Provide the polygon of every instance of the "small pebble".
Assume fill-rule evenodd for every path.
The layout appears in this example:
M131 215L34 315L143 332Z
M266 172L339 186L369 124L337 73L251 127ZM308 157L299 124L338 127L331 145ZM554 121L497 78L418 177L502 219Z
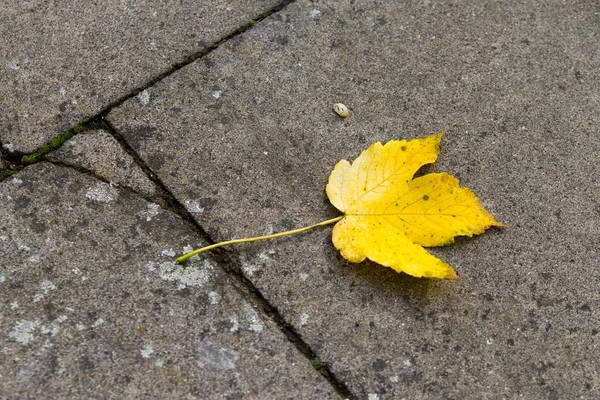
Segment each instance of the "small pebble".
M350 114L348 109L344 104L340 103L335 103L333 106L334 111L341 117L344 118L348 117L349 115Z

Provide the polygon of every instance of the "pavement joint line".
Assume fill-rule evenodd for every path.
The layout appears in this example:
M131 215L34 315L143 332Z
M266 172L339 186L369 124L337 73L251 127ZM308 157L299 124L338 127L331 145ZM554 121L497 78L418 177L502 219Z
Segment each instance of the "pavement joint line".
M104 120L111 111L145 90L150 88L181 69L211 53L225 43L247 31L263 20L287 7L290 4L294 3L297 0L283 0L277 5L257 16L251 19L244 25L238 28L226 36L216 41L202 50L191 55L185 56L185 60L177 63L174 63L170 69L152 78L144 84L134 89L127 94L116 100L94 115L66 130L53 138L48 142L33 152L29 153L17 152L12 153L11 157L4 157L11 161L19 159L16 163L21 170L24 166L33 164L42 160L44 155L50 151L58 149L60 145L45 152L44 149L52 144L58 138L83 126L90 129L93 124Z
M357 398L349 389L346 384L336 377L327 364L320 359L305 341L301 337L293 326L285 320L277 308L270 303L256 286L243 274L240 263L231 251L216 248L210 255L232 280L236 287L243 295L248 296L277 326L291 343L296 347L299 352L305 356L315 370L322 375L342 398L352 400ZM182 220L191 225L196 232L209 244L217 243L194 218L190 212L182 205L166 186L113 126L110 122L105 120L102 127L113 136L159 190L169 210L179 216Z
M285 0L274 7L251 20L246 24L203 50L190 56L185 61L173 65L171 69L153 78L143 85L135 89L111 104L95 115L56 136L46 144L31 153L14 153L5 158L11 161L16 161L18 171L25 166L45 160L45 155L51 151L59 149L66 141L77 135L93 129L105 129L112 135L132 158L159 190L169 209L194 227L195 231L200 234L202 238L211 244L215 243L201 225L196 222L192 216L155 174L143 161L140 157L127 143L124 139L105 118L112 110L186 66L209 54L228 41L247 31L259 22L272 15L282 10L296 0ZM228 275L232 277L238 288L242 293L251 298L278 327L286 337L309 362L314 369L327 380L334 389L342 398L352 400L356 398L344 382L338 379L325 362L319 359L312 349L301 337L292 325L287 322L276 307L269 303L257 287L242 273L238 262L234 260L231 253L225 250L216 250L211 255ZM67 167L105 182L104 178L97 176L94 172L82 167L76 167L62 162L50 161L55 165ZM132 189L127 188L146 200L151 201Z
M46 162L53 165L60 167L71 169L81 174L86 175L110 185L114 185L120 189L128 191L145 200L152 203L156 202L150 198L146 195L136 190L129 186L121 184L117 184L103 177L92 170L82 166L78 166L67 163L63 161L53 160L43 160Z

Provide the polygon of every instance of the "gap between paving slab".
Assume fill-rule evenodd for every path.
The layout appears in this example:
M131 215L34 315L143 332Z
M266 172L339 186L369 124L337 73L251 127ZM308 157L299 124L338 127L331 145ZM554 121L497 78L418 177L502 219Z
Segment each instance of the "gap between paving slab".
M464 280L454 283L413 279L368 263L346 264L332 247L328 229L274 242L252 244L226 250L241 261L243 272L357 397L387 398L554 397L596 396L600 389L594 367L599 363L597 310L598 206L597 124L598 82L592 79L600 71L594 9L586 3L547 7L546 2L509 2L500 7L492 1L456 5L451 2L377 4L368 1L335 3L300 1L149 89L147 103L131 99L107 116L115 128L211 236L217 240L256 235L307 225L336 215L322 191L333 164L341 158L353 159L369 143L401 137L411 138L447 128L437 169L457 174L509 228L432 251L457 267ZM335 101L345 102L353 112L347 120L340 120L330 109Z
M240 292L213 259L194 260L184 268L173 261L174 255L193 243L201 242L194 229L175 214L143 200L138 196L67 168L39 163L0 183L0 200L5 214L0 221L0 292L3 317L0 321L0 356L1 392L6 396L45 398L132 397L154 398L181 397L336 398L333 388L289 342L276 325L256 312L254 299Z
M356 398L349 390L346 384L338 379L331 371L327 364L320 360L308 344L304 342L292 324L284 319L278 309L268 302L262 293L243 273L241 264L237 258L231 254L217 249L212 256L218 260L221 267L241 285L241 290L250 295L260 306L263 311L273 320L288 339L311 363L314 368L329 382L337 393L347 400ZM128 152L135 158L137 163L147 172L147 176L159 186L162 192L167 194L170 206L175 213L194 226L203 239L210 244L215 244L214 240L210 237L185 206L181 204L164 184L129 145L127 141L107 122L106 126Z
M62 165L102 180L111 185L116 184L131 188L134 192L138 192L144 197L154 202L168 207L195 228L208 243L213 243L210 238L198 224L187 210L175 200L168 190L120 136L109 124L104 124L105 129L111 130L112 136L102 130L83 131L75 135L67 141L58 149L43 157L58 166ZM344 384L339 382L324 363L318 358L307 344L303 342L293 327L283 319L277 309L267 302L262 294L240 271L239 263L225 253L216 251L213 256L219 261L219 265L238 282L238 287L244 292L250 295L263 311L272 319L287 338L310 362L315 370L323 376L342 397L350 399L354 397ZM126 165L116 165L116 158L122 158L121 162ZM136 168L147 173L142 177ZM135 162L127 160L135 158ZM157 197L162 194L162 199Z
M103 180L128 187L154 203L166 206L161 195L160 191L145 173L127 153L117 140L105 130L96 129L79 134L65 142L60 148L43 157L48 161L74 167L81 171L92 173Z
M227 41L246 31L258 22L283 9L293 1L283 1L268 11L262 14L249 24L238 29L230 35L204 50L190 57L188 61L176 65L169 71L154 78L141 88L135 89L131 93L116 101L98 114L74 128L63 133L30 155L22 157L26 164L33 164L46 160L51 162L58 166L64 165L91 176L112 183L123 184L149 200L163 205L167 202L169 206L185 219L192 222L207 240L212 240L190 215L188 211L175 200L162 183L129 146L111 126L104 121L104 117L115 107L133 97L137 97L143 102L146 96L144 89L154 85L191 62L208 54ZM94 135L94 131L98 127L108 129L151 180L159 188L151 188L137 175L133 181L122 175L128 171L115 171L107 172L106 168L114 167L112 162L77 159L73 160L73 149L65 149L65 145L69 147L76 146L77 140L89 141L84 135ZM225 268L228 272L237 278L245 288L259 303L263 309L278 325L288 338L311 362L314 368L328 380L339 394L347 398L353 398L344 383L339 382L323 362L318 359L308 345L302 341L293 327L282 318L277 309L268 303L259 291L240 271L239 268ZM84 144L82 149L76 152L90 151L89 147ZM95 135L105 141L109 139L96 132ZM232 260L225 260L225 266L234 264ZM156 191L162 192L163 199L159 198ZM120 149L113 149L119 154ZM102 158L111 156L107 153Z
M464 146L465 140L461 141L459 136L450 136L446 139L449 140L449 144L457 146L457 149L453 149L449 146L451 152L454 152L454 156L451 155L447 156L446 160L456 159L457 155L462 156L464 161L459 160L450 166L459 169L459 173L462 173L467 180L471 180L474 182L478 182L481 186L481 178L478 174L486 171L485 166L486 160L484 159L472 160L474 159L465 156L464 152L461 152L461 146ZM418 298L412 304L418 315L419 312L424 313L421 317L431 324L435 329L435 326L440 324L444 325L444 321L439 319L436 315L430 315L422 311L428 309L430 314L436 310L435 306L429 307L425 304L420 303L421 301L425 302L425 298L419 297L419 293L427 293L430 289L428 284L424 286L418 282L413 283L410 279L406 284L401 283L391 291L399 289L410 292ZM411 122L407 124L417 131L423 128L423 126L438 126L444 124L438 120L435 120L435 114L431 114L434 112L438 112L443 115L449 114L447 109L445 114L444 111L434 110L434 107L428 107L427 103L423 100L426 93L417 91L414 95L413 102L415 97L417 104L425 109L422 111L429 115L436 122L428 124L424 121L428 118L417 119L414 115L414 111L410 107L411 96L406 96L404 107L408 107L410 109L403 111L408 111L406 116ZM364 284L363 280L366 280L372 290L376 290L380 283L377 279L390 279L398 285L397 279L385 273L374 272L374 277L370 276L370 273L366 270L358 275L360 279L354 281L355 286L356 285ZM249 271L254 271L253 273L257 275L261 273L261 269L268 266L269 262L264 260L256 265L252 265L257 263L257 259L260 261L260 249L267 251L271 249L265 245L256 247L254 248L259 249L255 257L250 252L250 255L246 261L246 269ZM527 101L522 99L508 97L501 100L499 104L497 103L500 111L498 114L503 117L502 112L508 112L510 113L519 111L517 106L514 105L519 103L519 101ZM298 242L294 241L283 249L284 252L288 252L288 254L278 258L288 259L287 258L292 256L292 251L299 246L314 246L313 242L310 238L306 237ZM526 144L524 147L518 150L515 156L524 159L529 155L533 154L535 156L541 157L538 150L532 144ZM491 124L483 128L468 126L468 128L482 131L487 134L488 137L493 137L496 141L499 138L493 133L487 133L488 129L492 131L497 127ZM487 297L483 294L474 292L475 297L479 295L484 296L486 300L490 297L490 301L499 300L504 301L506 300L493 290L491 290L492 293ZM514 126L509 126L508 130L505 124L507 123L512 124L511 118L516 118L512 113L510 118L507 118L503 121L499 121L503 123L503 132L511 131L514 128L519 128L518 124ZM581 88L577 82L578 78L574 78L572 82L571 81L567 82L567 87L575 92L575 95ZM502 38L501 37L498 43L493 44L494 48L502 48L504 49L508 46L515 44ZM372 115L376 115L377 107L370 106L366 103L359 103L359 104ZM494 150L486 140L476 138L472 140L478 141L488 152ZM492 307L492 310L488 309L483 311L486 319L489 318L490 312L493 316L498 310L498 307ZM536 260L545 260L545 257L552 257L552 254L545 254L542 251L535 255ZM461 253L457 258L457 260L463 260L463 262L471 263L475 261ZM554 366L548 364L547 360L539 359L539 366L552 369ZM426 85L429 85L429 90L437 91L434 87L432 90L432 84L433 82L426 77L423 78ZM354 126L359 135L366 135L368 131L359 127ZM373 329L363 329L363 331L358 333L365 335L373 334ZM381 368L385 360L381 361L375 360L373 362L377 361L377 364L373 364L373 368ZM541 133L536 131L533 133L529 133L525 132L525 137L535 137ZM315 180L318 180L318 176L322 174L326 175L328 169L323 167L321 173L315 174ZM407 359L409 365L415 365L415 359L418 360L418 358L410 358L410 357L405 360L405 366ZM338 151L325 155L328 157L336 157L343 152ZM219 233L218 230L214 230L218 237L228 238L227 233ZM470 80L477 82L477 79L482 79L475 74L468 76ZM484 183L484 190L489 194L485 197L490 199L489 193L494 193ZM302 327L303 314L297 315L299 323L296 325ZM509 190L510 186L505 182L501 183L503 190ZM356 154L356 153L360 147L356 146L350 150L346 150L346 152L355 151L351 154ZM374 119L372 126L377 126L381 129L386 123L382 122L379 127ZM328 241L327 235L323 234L322 239L323 243L327 243ZM452 127L458 129L463 129L466 127L459 124ZM487 272L483 274L483 278L489 278L489 274L493 274L493 272ZM500 57L491 61L499 63L504 62ZM310 296L314 293L310 289L303 294ZM585 244L579 248L585 253L587 244ZM287 229L287 225L291 225L294 223L286 222L282 227ZM490 261L496 259L497 255L491 255L489 258ZM419 345L428 346L433 346L429 343L423 343L419 342ZM542 301L544 306L552 306L549 302ZM335 258L335 253L331 253L326 257ZM321 265L322 268L332 268L327 264ZM576 318L573 323L579 324L582 322ZM415 290L409 287L414 284L418 288ZM376 134L374 135L380 135L381 139L387 136L384 134ZM473 116L467 116L464 120L473 119ZM350 301L356 301L351 295L348 299ZM459 297L452 300L460 302L461 298ZM375 96L373 101L382 101ZM550 139L554 140L556 136L551 134ZM506 340L512 340L514 345L516 339L510 338ZM590 187L583 187L583 190L590 190ZM549 293L550 288L545 288L545 292ZM520 216L526 218L527 214L520 214ZM541 276L547 276L545 272L541 272ZM389 289L391 285L385 285L385 289ZM520 306L517 304L510 304L507 306ZM316 14L316 17L321 18L323 15ZM566 257L567 255L561 253L560 257ZM345 44L342 40L341 44L348 46L348 42ZM444 88L438 90L442 93L444 93ZM369 386L370 382L366 382L364 386ZM582 121L585 125L586 120L582 117ZM393 300L393 296L390 295L389 301ZM404 298L403 300L410 303L410 300ZM521 77L517 74L516 78L521 80ZM513 193L509 193L509 196L515 197ZM499 158L498 163L505 161ZM567 246L573 246L573 243L568 243ZM400 121L396 121L398 125L402 125ZM323 287L319 290L327 290L327 288ZM523 297L527 299L527 293L525 293ZM539 118L544 115L537 115L536 118ZM502 209L503 207L496 206L497 209ZM582 259L577 259L577 262L582 262ZM495 338L492 343L495 341L498 342L498 338ZM449 164L451 164L448 161L440 160ZM320 234L316 233L311 236L312 237ZM419 376L414 376L415 381ZM520 50L526 50L525 46ZM400 87L399 93L403 93ZM327 102L323 102L323 106L325 106ZM558 121L564 124L565 124L565 121ZM377 351L377 349L373 349L373 353ZM493 359L493 355L490 355L490 359ZM467 148L466 152L472 151ZM388 109L383 108L388 111L388 115L390 115ZM589 193L586 195L593 195L593 193ZM514 273L518 273L518 271L511 271ZM339 48L339 44L334 48ZM486 101L482 99L482 104ZM383 109L379 108L379 113ZM528 130L533 127L528 126ZM488 240L484 239L484 244ZM565 262L561 258L560 262ZM381 340L386 340L384 336ZM593 138L592 133L589 137ZM514 51L514 48L508 48ZM584 68L584 77L586 71ZM440 108L443 110L443 104ZM162 168L158 168L154 170L159 170ZM364 323L369 321L360 321ZM585 58L581 59L585 62ZM360 99L357 97L355 101ZM461 107L465 107L464 103ZM390 118L385 116L382 118ZM540 135L540 139L544 136ZM502 142L502 144L506 144L506 142ZM551 146L554 142L550 142ZM527 180L523 183L527 184ZM506 204L502 203L506 208ZM548 279L552 279L551 275ZM344 310L340 310L340 312L344 312ZM382 383L381 386L386 387ZM484 56L487 56L484 51ZM491 114L494 114L493 109ZM531 224L531 221L526 222ZM535 227L535 224L530 226ZM566 80L572 79L570 77ZM543 212L541 216L545 215ZM298 292L296 288L296 295ZM392 379L394 375L389 378ZM559 110L556 111L560 114ZM441 105L437 104L435 105L439 106ZM582 200L586 200L583 197ZM530 259L528 262L532 262ZM535 321L531 322L535 324ZM424 327L420 328L424 330ZM465 333L467 336L469 333ZM544 379L542 376L540 379ZM465 135L464 137L469 137ZM575 126L570 127L574 128ZM592 231L587 232L591 233Z
M0 52L0 61L6 72L7 83L0 97L0 104L6 112L0 120L0 138L18 154L30 153L78 121L100 114L149 87L183 66L211 51L223 42L245 31L267 16L284 8L290 1L262 0L258 2L229 2L226 8L219 2L204 2L199 10L181 10L182 5L165 4L154 10L142 3L131 9L122 4L103 4L101 9L95 9L96 5L87 6L85 1L74 3L69 7L52 8L52 5L29 6L16 4L6 8L4 15L11 23L2 24L1 36L8 40ZM151 48L161 40L174 42L164 46L162 58ZM79 12L76 25L69 22L68 12ZM86 41L70 42L73 38L89 35ZM98 25L101 20L113 29L104 29ZM154 35L161 37L150 41L148 45L143 41ZM121 40L133 31L134 40ZM45 48L54 49L51 55L44 55ZM116 39L110 35L125 29ZM15 28L25 30L20 34L15 34ZM154 76L148 81L148 69ZM47 41L50 36L50 45L36 41ZM176 37L170 37L169 32L177 32ZM65 25L58 29L57 22L61 22ZM42 46L34 51L30 46ZM215 23L214 18L226 19ZM40 31L51 31L39 36ZM198 39L198 30L204 35Z

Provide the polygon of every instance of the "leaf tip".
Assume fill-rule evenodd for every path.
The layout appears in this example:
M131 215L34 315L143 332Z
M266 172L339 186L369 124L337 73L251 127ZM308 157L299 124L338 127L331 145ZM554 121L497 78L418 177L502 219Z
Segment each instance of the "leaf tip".
M450 269L447 274L443 279L450 280L461 280L461 277L453 270L455 269Z
M498 221L494 220L493 224L491 226L499 228L508 228L508 225Z

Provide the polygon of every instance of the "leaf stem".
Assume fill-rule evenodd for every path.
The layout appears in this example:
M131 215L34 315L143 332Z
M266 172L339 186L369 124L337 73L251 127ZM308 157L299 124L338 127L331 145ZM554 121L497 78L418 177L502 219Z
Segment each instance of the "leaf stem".
M319 223L304 227L288 231L268 235L249 238L228 240L200 248L187 253L177 258L177 263L182 263L184 262L193 256L216 248L234 244L254 242L267 239L271 239L300 233L319 227L333 224L341 220L344 216L343 215Z

